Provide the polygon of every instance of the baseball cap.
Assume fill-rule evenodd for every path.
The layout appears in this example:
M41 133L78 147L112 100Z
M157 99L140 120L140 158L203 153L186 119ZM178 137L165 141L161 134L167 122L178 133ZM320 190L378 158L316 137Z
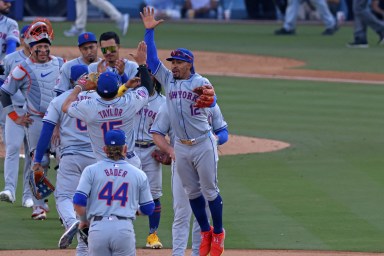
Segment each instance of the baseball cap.
M192 63L191 72L193 74L195 73L193 64L194 60L194 56L192 52L189 50L185 48L177 48L177 49L172 51L171 53L171 57L170 57L165 60L170 61L171 61L175 59L184 61L190 63Z
M73 65L71 68L71 70L70 79L74 81L78 80L79 77L85 74L88 74L88 66L80 64L76 65Z
M97 89L96 90L99 95L104 98L111 98L115 97L118 91L119 85L119 81L117 75L112 72L108 71L101 74L100 75L98 79L97 85Z
M28 29L30 25L25 25L25 27L24 25L20 31L20 36L23 38L26 36L24 35L25 33Z
M125 145L125 135L124 131L116 129L117 130L110 130L105 134L104 139L105 145L110 146L121 146Z
M16 0L3 0L3 2L14 2Z
M95 34L91 32L85 32L81 34L78 37L78 46L80 46L86 43L92 42L97 43L97 40Z

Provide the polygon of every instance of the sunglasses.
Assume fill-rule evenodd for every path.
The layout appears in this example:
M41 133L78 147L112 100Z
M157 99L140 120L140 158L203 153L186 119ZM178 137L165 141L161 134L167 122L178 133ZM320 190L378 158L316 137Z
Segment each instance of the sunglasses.
M117 50L117 46L109 46L107 47L101 47L101 52L104 54L108 53L106 52L109 51L111 53L115 53Z
M193 60L193 58L189 55L179 50L176 50L171 52L171 57L179 57L186 58L190 60Z

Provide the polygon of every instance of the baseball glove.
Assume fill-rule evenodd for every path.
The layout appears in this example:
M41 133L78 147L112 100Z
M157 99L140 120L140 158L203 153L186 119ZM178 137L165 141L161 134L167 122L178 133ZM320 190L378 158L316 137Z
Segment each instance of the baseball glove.
M81 87L83 91L96 90L97 86L97 82L100 74L96 72L91 72L93 73L86 74L80 77L75 83L75 84L80 86Z
M156 149L152 152L151 156L157 161L164 165L171 165L172 161L172 159L169 154L168 154L165 152L158 149Z
M32 194L34 195L37 200L42 199L47 197L53 192L54 192L55 188L46 176L46 173L41 165L34 165L32 170L29 175L28 179Z
M215 99L215 93L214 88L210 85L204 85L194 89L193 92L199 95L199 96L196 101L195 107L200 108L204 108L209 107L214 103Z
M88 233L89 229L88 227L84 227L86 228L79 229L79 233L80 237L88 247Z

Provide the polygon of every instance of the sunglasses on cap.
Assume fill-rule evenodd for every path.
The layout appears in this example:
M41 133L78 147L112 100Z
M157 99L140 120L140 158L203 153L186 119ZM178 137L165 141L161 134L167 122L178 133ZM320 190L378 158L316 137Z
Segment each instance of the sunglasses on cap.
M101 47L101 52L104 54L108 53L106 52L109 51L111 53L115 53L117 50L117 46L109 46L107 47Z
M175 50L171 52L171 57L179 57L186 58L190 60L193 60L193 58L189 55L179 50Z

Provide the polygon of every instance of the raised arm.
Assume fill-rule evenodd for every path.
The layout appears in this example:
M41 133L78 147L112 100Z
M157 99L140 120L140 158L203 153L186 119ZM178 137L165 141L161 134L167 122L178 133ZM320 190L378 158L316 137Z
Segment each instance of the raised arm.
M154 28L156 27L164 21L163 19L157 20L155 20L154 13L154 9L149 7L144 7L142 12L140 12L140 13L144 26L146 29L144 40L147 45L147 63L149 67L152 71L154 73L157 69L160 63L160 61L157 54L157 51L154 39Z
M146 64L147 56L147 47L145 42L141 41L138 45L136 54L131 54L131 55L139 65L138 72L139 70L141 81L141 86L143 86L147 88L149 95L152 95L153 91L153 83L151 78Z

